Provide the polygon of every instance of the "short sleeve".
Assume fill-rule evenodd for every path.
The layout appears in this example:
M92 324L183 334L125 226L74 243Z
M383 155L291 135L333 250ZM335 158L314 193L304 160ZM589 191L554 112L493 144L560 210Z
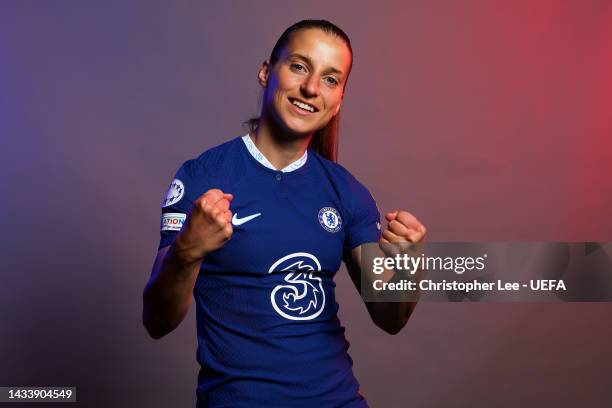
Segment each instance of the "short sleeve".
M196 199L195 195L197 192L194 174L195 168L195 164L193 160L189 160L181 165L170 184L162 202L161 209L160 236L160 240L158 250L171 244L185 222L187 215Z
M351 176L349 190L350 194L349 201L345 205L349 212L350 219L345 231L344 252L349 251L364 243L373 242L378 242L381 236L380 221L380 214L375 200L365 186Z

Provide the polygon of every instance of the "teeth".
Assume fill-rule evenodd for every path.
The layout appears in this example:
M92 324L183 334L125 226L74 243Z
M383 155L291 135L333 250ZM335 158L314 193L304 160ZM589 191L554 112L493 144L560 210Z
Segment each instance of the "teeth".
M311 112L314 112L314 107L311 106L307 104L294 100L292 103L297 106L303 109L307 110Z

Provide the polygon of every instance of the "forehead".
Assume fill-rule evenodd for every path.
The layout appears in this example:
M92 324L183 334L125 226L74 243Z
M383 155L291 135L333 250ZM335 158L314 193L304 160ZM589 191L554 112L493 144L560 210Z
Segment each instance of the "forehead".
M283 53L284 58L292 54L300 54L309 58L315 65L319 65L324 68L331 67L338 69L345 73L348 72L351 62L352 57L349 49L342 39L332 34L328 34L321 30L316 28L299 30L291 35L288 43Z

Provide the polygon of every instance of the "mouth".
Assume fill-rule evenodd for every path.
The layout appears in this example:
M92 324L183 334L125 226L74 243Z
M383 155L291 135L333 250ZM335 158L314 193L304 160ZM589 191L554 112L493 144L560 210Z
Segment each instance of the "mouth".
M312 105L307 103L306 102L296 98L289 97L289 102L296 107L301 111L305 113L314 113L319 111L319 109Z

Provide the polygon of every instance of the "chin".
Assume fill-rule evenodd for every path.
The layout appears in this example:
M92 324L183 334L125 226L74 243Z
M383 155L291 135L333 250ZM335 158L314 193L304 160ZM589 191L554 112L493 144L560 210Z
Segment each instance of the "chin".
M320 128L298 121L293 120L293 118L289 118L289 120L285 120L281 118L281 125L287 133L293 135L297 138L301 138L306 136L314 132Z

